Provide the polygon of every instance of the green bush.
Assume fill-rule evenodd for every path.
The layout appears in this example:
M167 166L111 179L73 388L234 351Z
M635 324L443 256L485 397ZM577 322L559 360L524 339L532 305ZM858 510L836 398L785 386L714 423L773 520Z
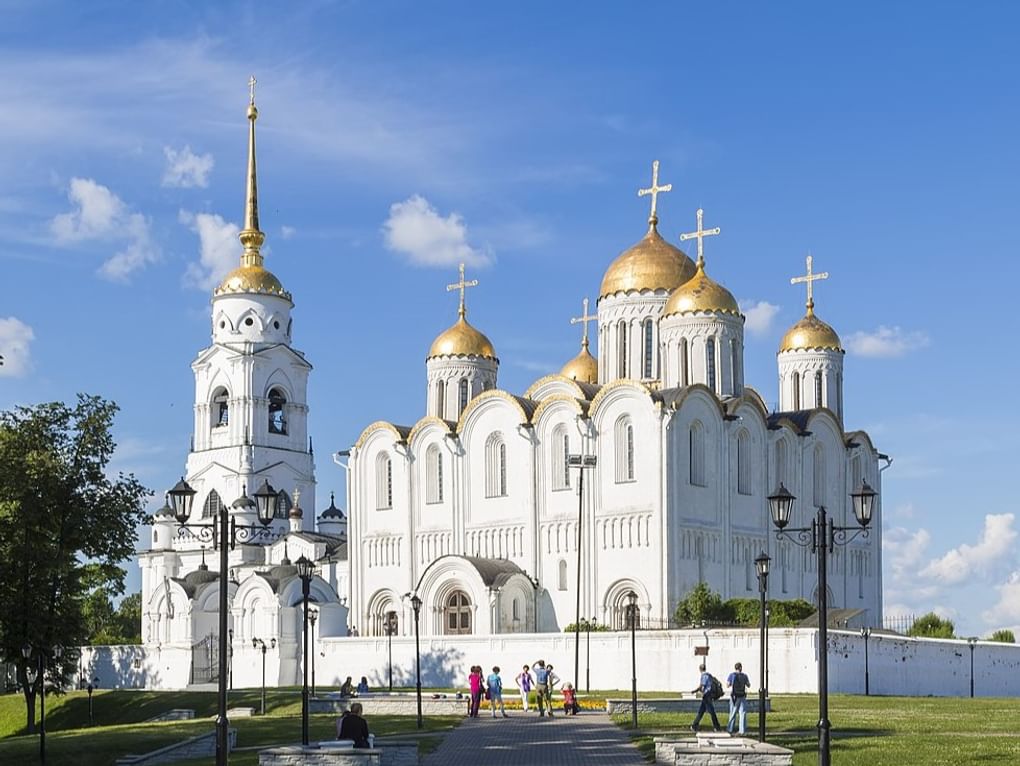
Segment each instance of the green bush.
M917 618L907 632L908 636L940 638L954 638L955 625L952 621L941 617L933 612L930 612Z
M1015 636L1012 630L1006 629L999 629L992 633L989 639L990 641L1006 643L1016 643Z
M674 614L674 620L679 625L696 625L702 622L713 623L734 624L749 627L758 626L761 606L759 599L737 598L723 602L718 594L710 590L702 581L679 602ZM814 613L816 609L813 605L802 599L787 601L770 600L768 604L769 614L769 625L775 627L788 627L796 625Z

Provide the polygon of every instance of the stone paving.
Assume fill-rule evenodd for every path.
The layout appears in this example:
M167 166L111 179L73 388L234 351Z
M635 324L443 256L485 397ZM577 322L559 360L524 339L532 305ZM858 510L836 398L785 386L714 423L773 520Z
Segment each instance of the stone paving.
M616 726L605 713L583 712L576 716L557 715L551 718L539 718L536 713L508 712L509 718L494 718L483 708L478 719L467 719L445 737L441 745L423 760L423 766L568 766L643 766L647 763L629 740L625 731Z

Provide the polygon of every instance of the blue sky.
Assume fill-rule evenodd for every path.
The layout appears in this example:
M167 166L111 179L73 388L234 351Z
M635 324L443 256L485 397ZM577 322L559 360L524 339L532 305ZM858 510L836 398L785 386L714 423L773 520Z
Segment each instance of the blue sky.
M657 158L674 191L660 197L661 232L672 240L693 228L697 206L723 234L706 242L709 271L749 309L745 375L769 403L776 400L775 350L782 332L803 313L803 288L789 286L809 251L832 278L816 286L817 313L838 330L846 346L846 426L866 428L895 463L884 475L886 605L893 612L941 611L967 636L1020 625L1020 572L1011 444L1020 425L1007 393L1016 377L1014 285L1020 176L1017 30L1020 10L1006 3L847 4L657 3L632 4L304 2L282 16L278 4L0 2L0 261L4 288L0 293L0 407L99 393L120 403L117 464L161 492L180 475L189 441L193 384L189 363L209 339L209 288L240 253L233 235L242 212L248 75L258 77L260 206L271 268L295 296L294 338L315 366L310 385L311 431L317 448L320 504L343 480L328 458L378 417L412 424L424 409L424 356L432 339L455 319L456 297L444 291L462 258L481 285L469 293L469 319L491 337L501 359L500 386L518 392L577 353L581 297L595 298L604 268L643 234L648 200L636 198Z

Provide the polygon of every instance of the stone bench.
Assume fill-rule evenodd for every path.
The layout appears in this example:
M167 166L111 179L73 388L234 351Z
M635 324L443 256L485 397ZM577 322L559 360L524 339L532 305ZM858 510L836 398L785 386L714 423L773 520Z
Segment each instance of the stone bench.
M312 698L309 702L309 710L313 713L332 713L339 715L348 710L352 703L361 702L366 716L379 715L417 715L416 694L396 694L380 693L364 695L354 698L330 694ZM422 693L422 715L466 715L468 701L466 697L457 698L453 693L434 699L431 694Z
M689 712L693 718L700 706L700 698L692 696L687 697L669 698L638 698L637 705L639 713L666 712ZM606 700L606 712L611 715L616 714L625 714L631 711L632 703L631 699L614 698ZM754 697L748 696L746 703L746 708L748 715L758 712L758 698L756 694ZM729 699L725 697L713 702L717 713L729 711ZM771 699L766 697L766 712L771 711Z
M384 743L377 743L375 749L353 749L347 742L329 741L306 747L299 745L275 747L259 751L259 766L418 766L418 744L413 741L388 741Z
M695 737L658 737L653 740L655 748L655 763L671 766L792 766L793 750L747 738L735 737L722 733L700 733Z

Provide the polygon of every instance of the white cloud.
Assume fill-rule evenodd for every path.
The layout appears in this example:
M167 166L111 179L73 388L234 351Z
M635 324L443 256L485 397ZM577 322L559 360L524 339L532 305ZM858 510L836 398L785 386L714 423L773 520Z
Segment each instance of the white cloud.
M1011 553L1017 533L1013 526L1015 517L1013 513L986 514L982 538L976 545L962 544L950 551L940 558L932 560L921 572L921 577L929 577L946 584L957 584L965 581L974 573L986 572L990 567L1004 556Z
M293 227L285 225L282 225L280 230L281 232L281 239L287 240L292 238L296 233L296 229Z
M91 179L72 178L67 194L72 206L72 211L56 215L51 223L51 230L59 244L69 246L88 241L124 242L124 248L106 260L99 271L102 276L114 281L126 281L133 272L160 259L160 250L152 240L149 222L142 214L130 211L127 205L108 188Z
M31 368L30 345L34 338L34 332L31 327L14 317L0 318L0 355L2 359L0 366L0 377L19 377L27 373Z
M162 180L162 185L166 187L173 187L190 188L197 187L206 188L208 184L208 177L214 165L213 155L208 153L200 155L194 154L188 145L178 151L168 146L164 147L167 164Z
M888 327L883 325L873 332L859 331L852 334L845 340L848 351L862 356L886 358L900 357L912 351L928 346L930 342L928 335L922 331L906 331L898 326Z
M771 329L772 322L780 310L780 306L764 301L743 300L738 303L745 317L745 328L754 335L763 335Z
M1020 570L1011 572L1005 583L995 587L999 594L999 601L989 609L982 613L982 617L990 624L1000 626L1007 622L1020 623Z
M382 224L386 247L406 256L411 263L421 266L454 266L462 262L476 267L491 264L492 256L486 251L469 246L467 228L460 215L453 212L444 219L425 198L419 195L414 195L407 200L391 205L389 218Z
M193 262L188 264L184 279L186 284L204 290L212 289L239 263L240 247L238 240L239 227L235 224L225 221L220 215L205 213L193 214L183 210L179 214L179 221L187 226L199 236L199 262Z

